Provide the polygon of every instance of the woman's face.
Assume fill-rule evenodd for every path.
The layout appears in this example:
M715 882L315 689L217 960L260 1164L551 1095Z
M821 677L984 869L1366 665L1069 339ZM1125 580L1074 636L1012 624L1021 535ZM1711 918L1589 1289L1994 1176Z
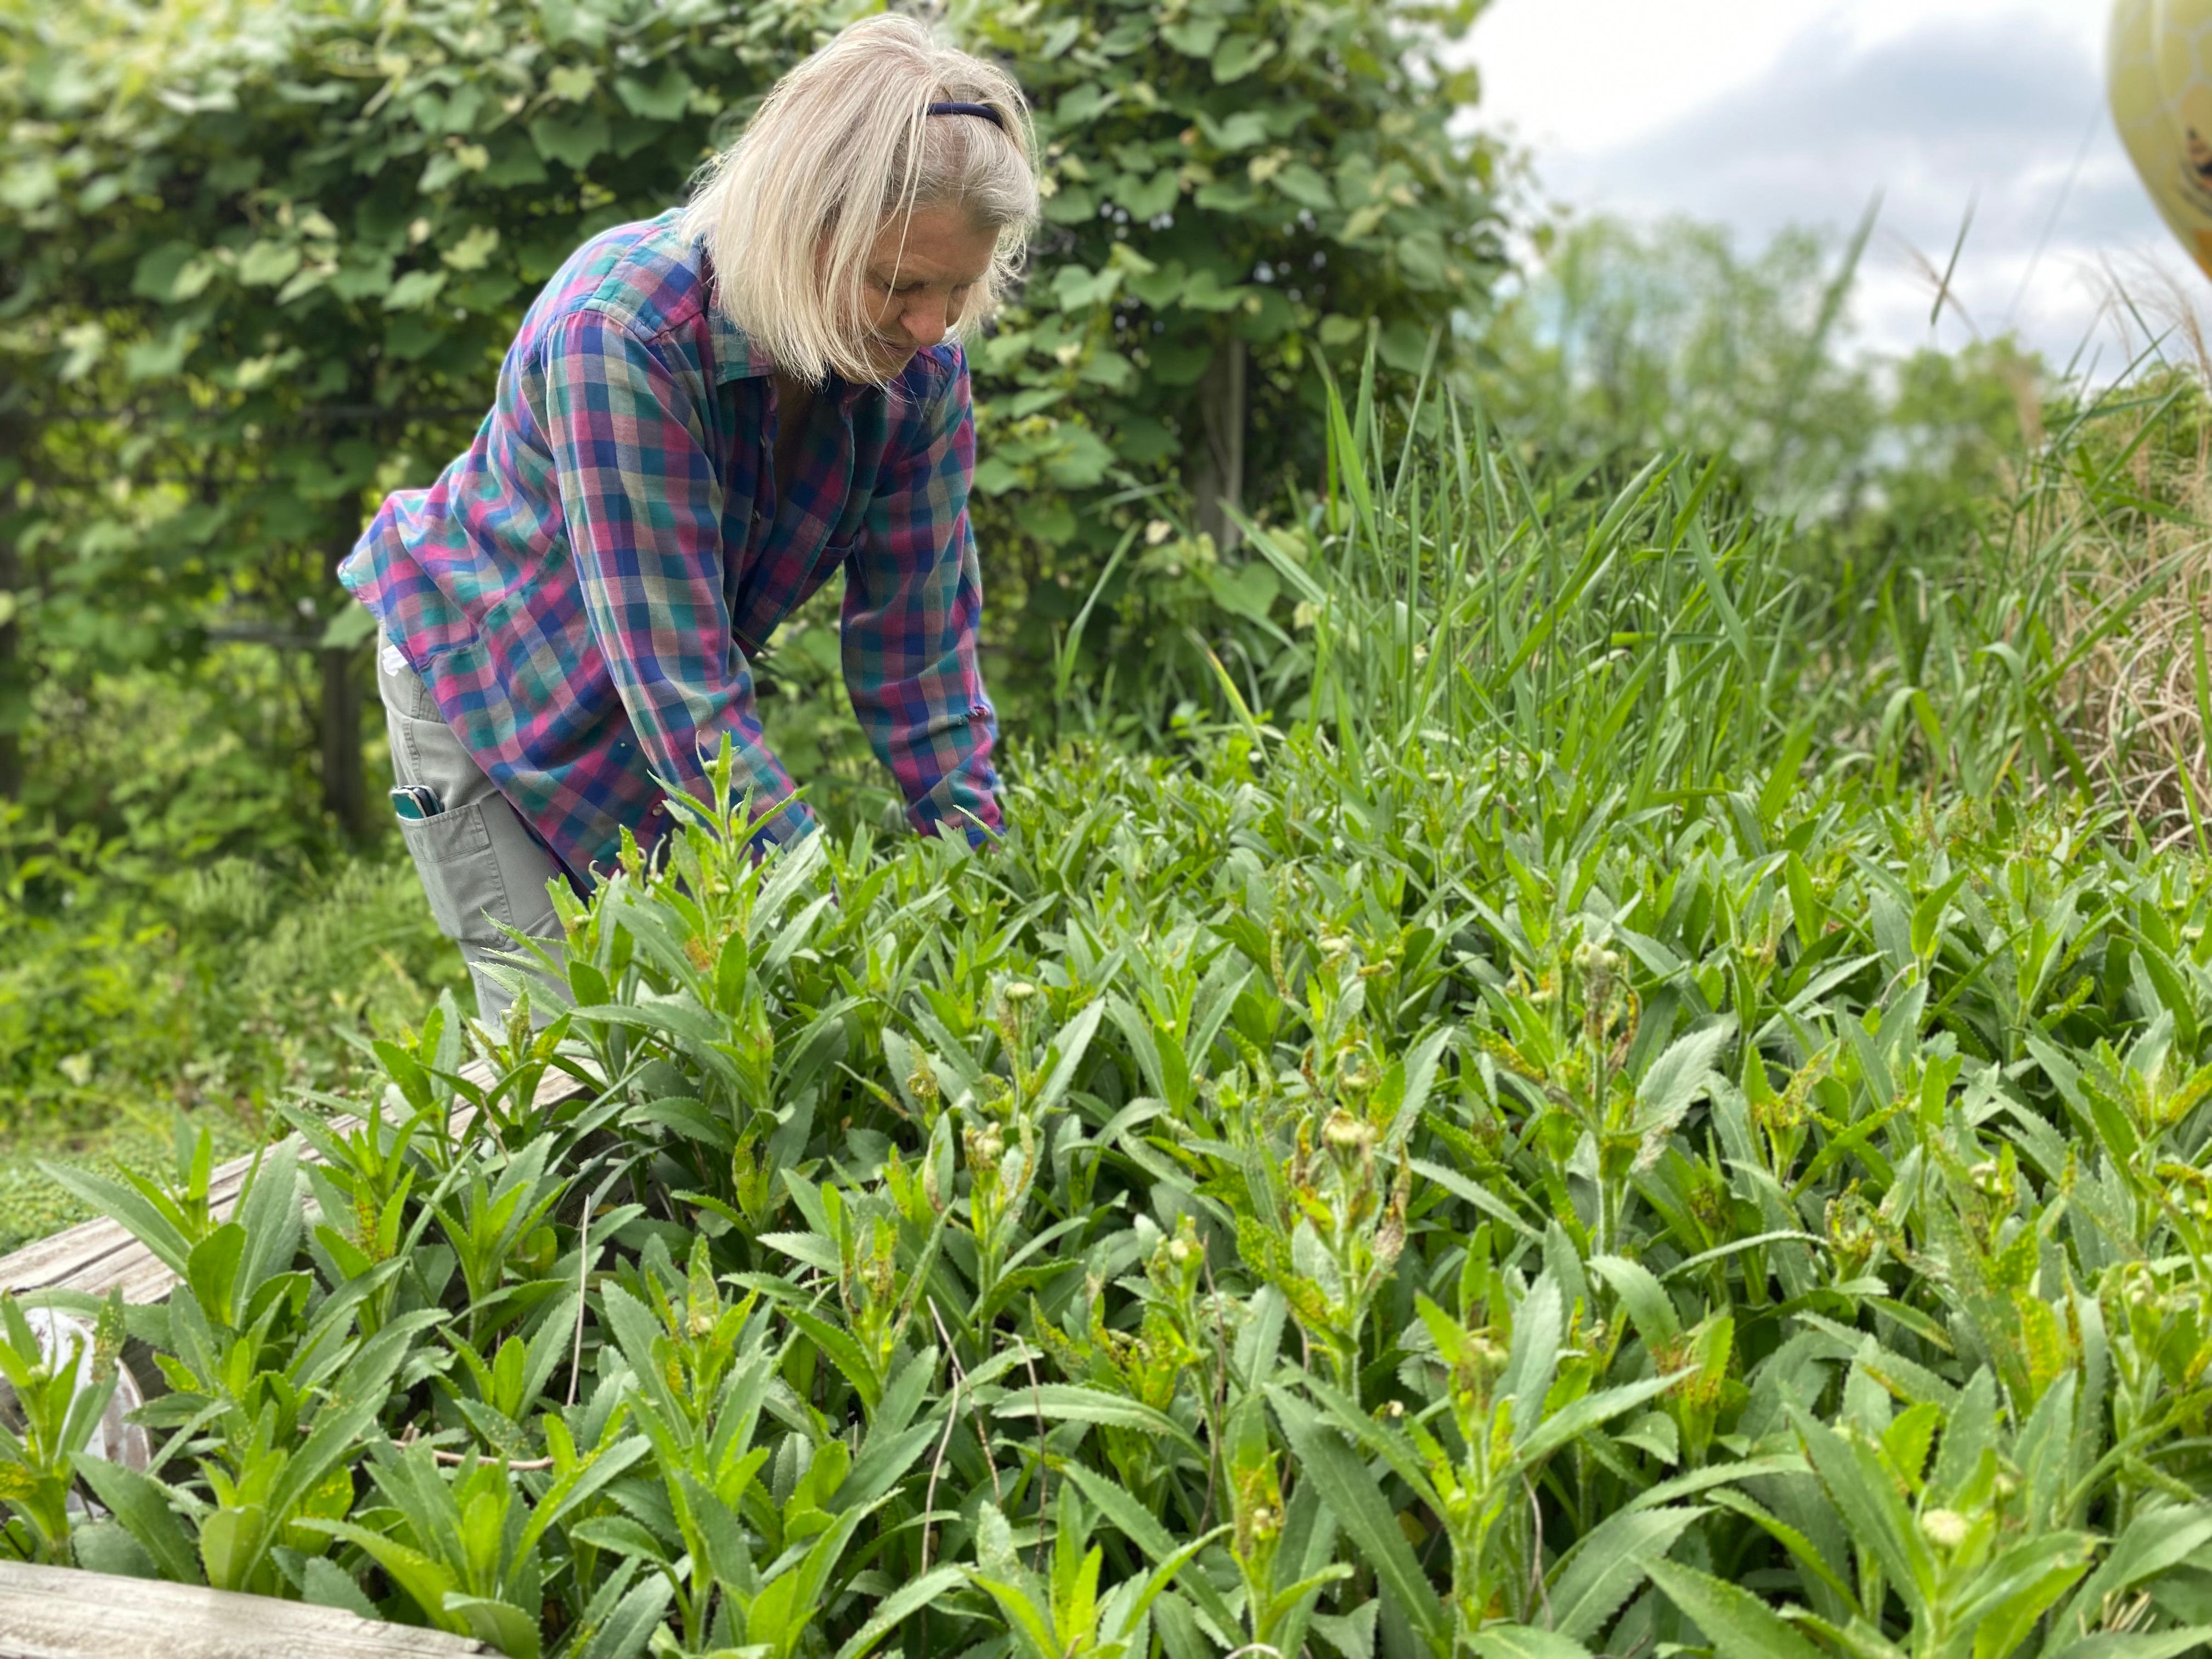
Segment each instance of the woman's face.
M869 328L869 351L888 379L902 368L915 351L939 343L959 320L971 292L987 276L996 248L996 231L979 228L957 208L922 208L902 222L893 218L878 232L865 270L863 302Z

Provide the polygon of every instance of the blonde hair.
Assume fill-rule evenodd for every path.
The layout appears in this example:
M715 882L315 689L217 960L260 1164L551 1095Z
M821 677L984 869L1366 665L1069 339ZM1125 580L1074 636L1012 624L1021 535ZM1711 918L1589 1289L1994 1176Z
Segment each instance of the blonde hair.
M788 375L818 383L830 369L850 380L880 380L883 369L866 355L866 265L875 238L894 220L903 226L916 210L957 207L998 239L990 268L966 305L952 334L963 339L994 309L1002 289L1018 276L1038 205L1034 135L1017 83L1002 70L938 41L927 26L912 17L885 13L856 21L777 81L738 140L708 167L682 219L684 234L704 244L714 272L717 304ZM1004 126L976 115L928 115L936 100L987 104Z

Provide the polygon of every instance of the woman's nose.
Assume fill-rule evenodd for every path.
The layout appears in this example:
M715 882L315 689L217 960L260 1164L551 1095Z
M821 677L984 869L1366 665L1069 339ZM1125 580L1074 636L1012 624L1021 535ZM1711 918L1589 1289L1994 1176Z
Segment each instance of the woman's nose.
M904 332L919 348L938 344L949 331L950 320L945 301L939 299L910 305L902 314L900 320Z

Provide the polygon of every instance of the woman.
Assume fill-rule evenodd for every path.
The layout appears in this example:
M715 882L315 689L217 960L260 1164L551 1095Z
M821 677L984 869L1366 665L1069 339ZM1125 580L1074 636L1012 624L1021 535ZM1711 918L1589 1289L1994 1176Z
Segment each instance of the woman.
M842 567L844 677L860 722L901 787L917 830L951 827L976 842L1000 825L990 756L997 727L976 665L979 569L965 511L974 460L969 380L959 344L1018 266L1038 205L1031 140L1018 89L999 69L937 44L918 21L886 15L856 23L781 80L686 209L599 234L573 255L531 307L501 367L494 411L434 486L387 499L339 574L383 629L380 665L403 831L441 929L463 948L485 1020L503 1016L512 991L486 964L511 938L558 936L547 884L560 877L585 891L630 833L648 852L671 826L665 791L705 795L703 763L728 736L754 790L758 840L789 842L813 823L763 738L749 664L782 618Z

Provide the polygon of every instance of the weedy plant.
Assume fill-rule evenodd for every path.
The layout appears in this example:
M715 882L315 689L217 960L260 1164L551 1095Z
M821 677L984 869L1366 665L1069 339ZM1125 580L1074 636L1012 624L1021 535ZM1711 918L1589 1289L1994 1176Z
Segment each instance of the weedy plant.
M1857 703L1796 641L1811 611L1769 528L1720 504L1708 475L1661 464L1613 498L1520 479L1467 414L1413 411L1388 459L1372 389L1331 414L1334 487L1304 525L1253 527L1255 553L1310 610L1275 659L1221 654L1224 719L1179 763L1077 744L1017 768L999 847L823 836L758 860L726 752L664 865L627 856L587 902L568 902L550 1025L465 1030L449 1004L379 1054L387 1085L367 1102L307 1101L228 1221L210 1212L205 1152L186 1146L169 1181L65 1176L177 1270L166 1303L119 1313L167 1387L143 1414L161 1437L145 1474L82 1455L21 1320L0 1327L26 1426L0 1443L7 1544L21 1554L337 1604L562 1659L905 1655L1546 1659L1692 1652L1735 1659L2158 1659L2212 1642L2211 1285L2212 886L2200 865L2145 854L2094 812L1955 787L1852 745ZM548 1115L526 1106L551 1066L586 1085Z

